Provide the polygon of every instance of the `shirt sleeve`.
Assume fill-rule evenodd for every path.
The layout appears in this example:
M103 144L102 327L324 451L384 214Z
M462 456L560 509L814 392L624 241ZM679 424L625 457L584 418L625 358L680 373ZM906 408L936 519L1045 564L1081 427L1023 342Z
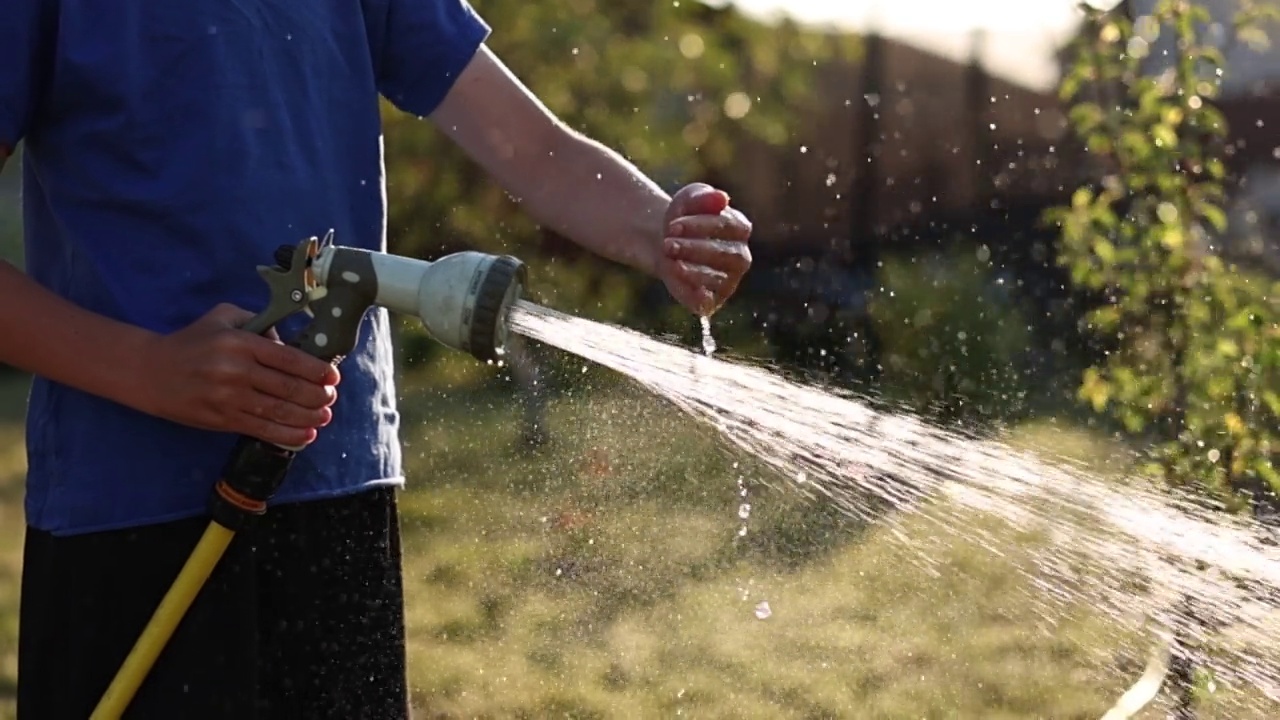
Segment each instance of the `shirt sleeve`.
M54 0L4 0L4 10L0 12L0 160L7 156L30 131L44 77L47 73L52 31L50 6Z
M430 115L444 99L458 77L490 34L490 28L467 0L381 0L383 18L373 43L379 92L401 110L422 117Z

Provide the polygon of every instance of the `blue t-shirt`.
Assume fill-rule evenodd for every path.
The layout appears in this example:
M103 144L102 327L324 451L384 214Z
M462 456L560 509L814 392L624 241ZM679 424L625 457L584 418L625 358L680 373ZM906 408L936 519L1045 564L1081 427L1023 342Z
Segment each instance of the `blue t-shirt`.
M90 0L6 0L0 19L0 146L24 142L24 215L27 272L51 291L99 314L164 333L181 329L222 301L257 311L267 302L266 286L254 267L270 263L275 247L334 230L339 244L385 251L386 208L379 97L418 117L431 114L490 31L466 0L211 0L94 2ZM26 514L31 526L58 534L77 534L201 515L235 437L178 426L56 383L36 379L29 402ZM276 503L336 496L374 485L403 483L388 317L382 310L369 312L358 349L345 359L333 421L296 460ZM281 336L290 337L306 320L302 316L280 326Z

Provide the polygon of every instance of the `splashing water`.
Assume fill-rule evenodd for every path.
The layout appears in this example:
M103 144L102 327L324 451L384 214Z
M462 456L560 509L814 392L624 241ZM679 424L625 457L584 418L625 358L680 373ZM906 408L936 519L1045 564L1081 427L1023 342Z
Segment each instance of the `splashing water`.
M766 601L761 601L756 607L754 612L757 618L761 620L765 620L772 616L772 611L768 602Z
M915 563L935 574L927 547L960 533L1001 555L993 537L974 523L975 512L996 516L1015 528L1045 534L1049 547L1037 556L1035 570L1022 570L1038 595L1034 600L1047 618L1068 603L1084 603L1123 623L1153 619L1168 632L1200 637L1205 614L1253 650L1225 648L1208 662L1221 685L1250 685L1280 703L1280 662L1254 656L1262 647L1270 655L1280 628L1280 550L1248 522L1201 508L1162 489L1106 481L1001 444L928 424L909 415L880 411L859 400L793 382L764 368L714 359L626 329L578 318L521 300L510 316L513 331L620 372L690 415L717 428L724 439L778 471L793 490L831 502L851 517L883 525L915 550ZM902 521L909 515L925 518L937 529L932 537L907 537ZM1179 599L1193 597L1200 606L1191 610ZM1145 591L1133 590L1135 577L1146 581ZM751 512L742 497L741 513Z
M701 316L700 321L702 336L702 345L705 356L709 358L714 354L717 348L716 343L711 333L710 318L706 316Z
M737 480L737 486L739 497L739 504L737 514L742 522L737 533L738 539L746 536L752 507L750 501L748 489L744 475L738 473ZM711 358L717 349L711 328L709 316L699 316L702 338L702 345L703 355L707 358ZM768 603L763 601L756 606L755 612L756 618L765 619L769 616ZM751 598L750 590L746 587L739 586L739 592L744 603ZM739 462L734 462L733 466L736 471L739 466ZM763 615L761 607L766 608Z

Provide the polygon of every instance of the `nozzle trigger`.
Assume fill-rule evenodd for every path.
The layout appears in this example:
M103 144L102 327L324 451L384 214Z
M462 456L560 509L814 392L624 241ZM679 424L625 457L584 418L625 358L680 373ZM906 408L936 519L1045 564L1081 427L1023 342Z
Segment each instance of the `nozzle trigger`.
M257 272L268 285L270 293L267 307L245 324L242 329L261 335L291 315L307 309L314 279L311 269L311 262L317 251L317 239L313 237L299 243L293 250L291 255L285 254L285 247L276 252L277 266L257 266Z

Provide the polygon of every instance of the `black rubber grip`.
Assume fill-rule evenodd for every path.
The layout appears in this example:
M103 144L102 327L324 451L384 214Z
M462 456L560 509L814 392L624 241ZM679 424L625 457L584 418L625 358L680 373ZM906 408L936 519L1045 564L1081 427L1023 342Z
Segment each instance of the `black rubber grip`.
M296 453L247 436L240 436L223 468L221 481L214 488L209 500L211 513L215 521L227 528L236 531L241 530L250 519L265 512L266 506L285 479Z

